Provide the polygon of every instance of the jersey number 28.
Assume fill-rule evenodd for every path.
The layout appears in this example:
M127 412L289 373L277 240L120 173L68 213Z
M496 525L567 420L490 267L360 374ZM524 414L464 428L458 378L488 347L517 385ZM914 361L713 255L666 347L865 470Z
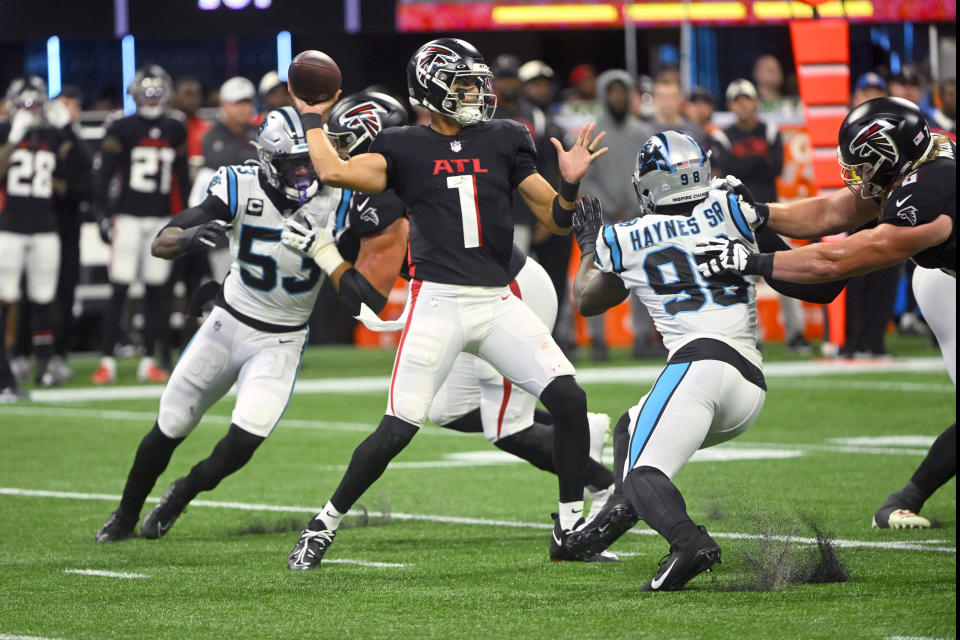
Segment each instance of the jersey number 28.
M10 166L8 170L7 191L10 196L29 198L48 199L52 197L53 191L53 174L56 164L56 158L54 153L48 150L15 149L10 158Z

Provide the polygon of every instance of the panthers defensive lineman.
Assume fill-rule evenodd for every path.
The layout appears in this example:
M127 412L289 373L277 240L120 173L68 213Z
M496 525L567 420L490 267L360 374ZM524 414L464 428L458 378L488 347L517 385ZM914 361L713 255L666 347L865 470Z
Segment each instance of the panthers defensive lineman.
M138 379L159 382L165 381L168 375L157 364L153 356L157 340L165 340L164 288L170 275L171 264L150 254L151 241L169 220L172 211L171 198L175 184L183 200L190 192L186 150L186 130L183 120L167 109L173 90L169 76L159 65L148 65L138 70L127 90L137 105L135 114L115 120L108 126L97 161L94 207L104 241L110 245L108 274L112 287L112 296L104 317L103 334L103 353L100 365L91 380L96 384L107 384L116 378L114 349L120 336L121 321L129 287L133 282L143 282L145 286L143 306L144 324L143 339L145 352L137 371Z
M856 229L872 220L879 220L877 227L855 233L838 243L817 243L779 254L758 253L731 241L707 242L697 250L707 258L700 267L710 273L759 274L798 283L830 282L840 278L867 273L912 259L917 265L912 282L919 307L938 340L951 379L956 383L956 144L946 136L932 133L921 110L905 99L882 97L867 101L850 112L838 132L838 159L847 189L831 195L781 204L756 204L757 209L775 231L791 237L813 238ZM929 496L956 474L956 426L954 422L936 439L924 461L903 488L891 494L873 515L872 526L880 528L929 528L932 522L918 513Z
M157 422L139 445L119 506L95 536L98 542L110 542L132 537L141 506L176 448L195 427L206 410L236 383L238 393L229 430L209 457L195 465L187 476L177 479L141 524L140 535L151 539L163 536L187 505L201 491L213 489L225 477L242 467L279 421L291 397L308 333L307 325L324 275L312 260L280 242L285 220L295 216L301 224L332 229L343 195L340 189L319 184L310 161L299 115L290 106L268 113L256 139L259 166L222 166L211 181L206 200L174 217L153 242L153 254L167 259L214 246L227 236L233 261L214 308L182 354L162 395Z
M761 356L756 347L757 317L754 281L738 276L704 279L698 274L692 253L698 239L722 235L756 246L755 230L761 221L752 208L742 205L725 191L711 190L709 158L692 138L679 132L667 131L653 136L640 150L632 179L645 215L602 227L598 199L587 196L577 206L575 225L584 254L574 286L574 299L582 313L594 315L621 301L630 289L649 310L669 352L669 362L650 391L618 421L614 438L616 471L622 474L624 494L636 513L670 542L670 554L655 577L640 590L675 590L720 561L720 549L711 536L688 517L683 497L671 480L697 449L727 441L747 429L760 412L766 395Z
M307 125L311 157L322 181L370 194L392 189L407 206L410 216L411 311L398 348L385 415L376 431L356 449L341 484L321 513L306 526L287 563L291 569L318 568L343 516L413 437L427 415L433 397L461 351L475 352L509 379L540 398L556 420L553 456L559 478L559 506L550 555L561 560L583 555L570 533L582 522L583 472L589 452L585 394L574 379L574 369L550 336L546 326L508 289L513 227L510 202L517 191L545 227L560 235L568 233L581 178L601 153L591 125L585 126L571 150L565 152L556 140L562 182L559 195L536 171L534 144L525 128L510 120L491 120L496 104L489 69L479 52L466 41L446 38L429 42L416 51L407 66L407 82L411 100L432 112L430 126L389 128L376 138L369 152L342 161L322 130L323 117L337 99L311 106L294 97ZM343 263L330 237L316 242L310 250L326 273L334 273Z

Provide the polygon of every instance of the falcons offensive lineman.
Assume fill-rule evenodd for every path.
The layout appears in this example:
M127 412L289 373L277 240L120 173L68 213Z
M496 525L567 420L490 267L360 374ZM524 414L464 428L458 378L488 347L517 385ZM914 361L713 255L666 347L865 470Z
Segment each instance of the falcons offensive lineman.
M284 222L293 215L305 224L332 229L343 194L340 189L319 184L309 158L300 117L291 106L269 112L257 136L258 166L222 166L211 181L206 200L174 217L153 241L153 254L167 259L214 246L226 235L233 261L214 308L182 354L163 393L157 422L139 445L119 506L95 536L100 543L131 538L143 503L176 448L190 434L208 408L236 383L238 393L229 430L209 457L195 465L188 475L173 482L159 503L142 521L140 535L151 539L163 536L187 505L201 491L213 489L223 478L241 468L275 427L289 403L308 333L307 325L324 275L313 261L281 243Z
M732 242L703 244L697 251L710 259L700 267L712 273L725 269L735 273L773 275L779 279L803 283L827 282L884 268L912 259L917 265L913 278L914 296L940 347L951 379L956 382L956 145L946 135L932 134L922 113L912 102L899 98L882 97L867 101L850 112L839 129L838 159L847 189L830 195L782 204L756 204L769 227L788 237L813 238L856 229L872 219L881 222L875 228L855 233L838 243L812 244L799 249L773 254L756 253ZM927 499L956 473L956 423L952 424L935 440L928 454L906 486L890 495L874 514L872 525L879 528L929 528L932 522L918 513Z
M489 69L473 45L458 39L438 39L422 46L409 61L406 76L412 102L431 110L431 125L389 128L377 136L369 152L341 160L322 130L322 117L336 100L311 106L294 97L307 125L311 157L323 182L372 194L391 188L407 206L410 216L411 309L395 360L386 414L375 432L357 448L340 485L322 512L306 526L287 563L291 569L318 568L343 516L412 438L427 416L431 401L462 350L487 360L508 379L540 398L556 420L553 456L559 479L559 510L549 554L555 559L578 559L584 555L573 532L583 520L583 471L589 454L585 395L574 379L574 368L556 345L545 325L509 290L513 224L510 204L515 188L541 222L555 234L568 234L579 181L601 153L591 125L584 128L570 152L556 142L563 181L560 195L536 172L534 144L524 126L508 120L491 120L496 104ZM312 233L304 238L304 246L334 280L344 264L331 237Z

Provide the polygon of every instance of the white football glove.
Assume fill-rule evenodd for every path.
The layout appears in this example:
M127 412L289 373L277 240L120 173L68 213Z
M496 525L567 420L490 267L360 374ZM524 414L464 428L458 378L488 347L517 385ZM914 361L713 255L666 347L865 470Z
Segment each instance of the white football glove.
M53 100L44 104L44 115L48 124L54 128L61 129L71 124L71 119L69 111L62 101L58 100Z
M725 271L744 273L747 269L749 257L754 253L751 248L738 240L734 240L724 237L716 237L706 241L698 242L693 253L708 259L702 262L698 262L697 267L703 277L708 278Z
M311 221L309 217L295 215L286 221L281 237L281 242L288 247L313 259L322 270L328 274L333 273L344 261L337 249L333 234L325 227L317 225Z
M10 144L18 144L26 137L30 130L37 127L40 123L39 114L35 112L25 109L18 109L11 120L11 128L6 142Z

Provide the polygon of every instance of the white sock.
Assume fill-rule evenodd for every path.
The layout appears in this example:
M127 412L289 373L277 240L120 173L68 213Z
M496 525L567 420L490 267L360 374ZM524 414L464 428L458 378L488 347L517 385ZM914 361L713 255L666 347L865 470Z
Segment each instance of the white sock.
M560 524L563 530L568 530L572 529L579 519L583 518L583 500L568 502L560 502L558 511Z
M329 530L334 531L338 528L341 521L345 515L336 510L332 503L328 502L319 514L314 518L322 520Z

